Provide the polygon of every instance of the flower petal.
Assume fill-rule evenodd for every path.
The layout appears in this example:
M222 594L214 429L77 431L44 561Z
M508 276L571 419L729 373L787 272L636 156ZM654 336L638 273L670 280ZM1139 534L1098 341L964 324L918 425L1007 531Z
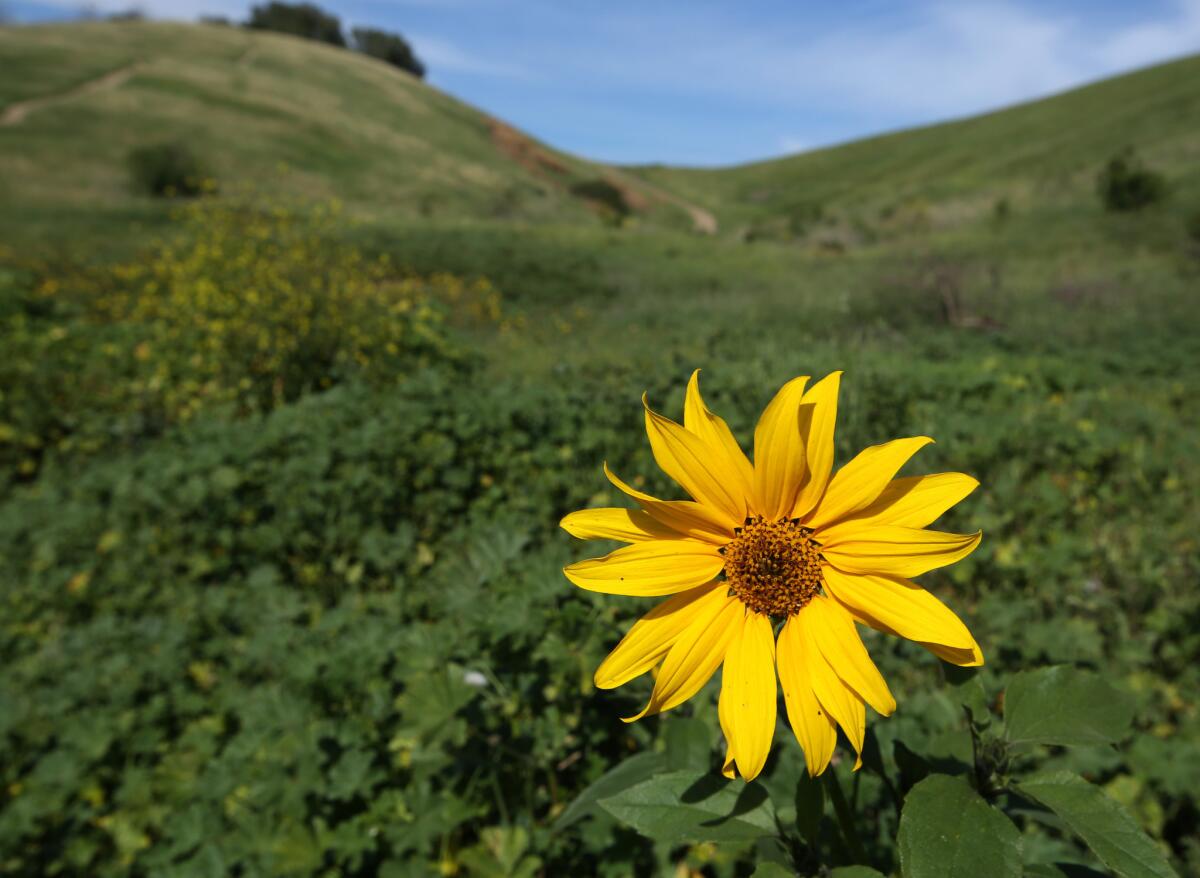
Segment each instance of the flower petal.
M644 511L619 508L598 508L577 511L569 514L560 521L560 526L574 537L585 540L604 539L626 542L637 542L649 540L681 539L686 535L666 526Z
M664 501L633 488L616 476L605 463L604 468L605 475L613 485L639 503L645 512L653 517L665 526L692 538L723 545L733 539L733 527L725 517L694 501Z
M693 619L668 652L659 671L647 706L637 714L623 720L633 722L645 716L668 710L681 704L701 689L724 660L728 644L736 630L735 626L745 612L745 606L735 598L728 598L723 590L717 589L724 601L706 602L703 607L698 607Z
M736 476L737 486L744 498L749 499L753 482L753 468L725 421L711 412L704 403L699 388L698 378L700 370L696 369L689 380L685 402L684 427L701 438L709 447L713 456L723 456L731 474Z
M785 623L779 636L777 656L777 665L780 682L783 690L789 723L804 753L809 776L819 776L829 764L836 742L836 729L834 721L816 697L811 680L811 667L801 626L797 621L800 616L792 616Z
M865 449L836 473L830 482L823 497L804 523L811 528L820 529L865 508L878 498L898 470L920 449L934 440L928 437L916 437L895 440Z
M883 716L889 715L896 709L896 703L885 681L864 647L851 617L839 603L822 595L816 595L799 615L804 617L805 626L816 646L834 671L861 699Z
M661 469L697 501L720 513L732 524L741 524L746 515L746 498L737 486L738 475L722 456L715 456L708 450L708 445L695 434L650 409L645 395L643 395L647 433L655 459Z
M981 666L985 661L981 650L972 637L972 646L968 649L961 649L930 642L914 641L920 646L946 662L960 666L969 667ZM846 609L857 622L868 626L883 633L895 636L901 636L897 631L865 611L846 605Z
M572 583L587 590L611 594L638 596L655 596L672 594L704 584L714 579L724 566L724 560L713 545L689 540L656 540L637 543L617 550L604 557L584 560L564 567L564 573Z
M955 665L965 667L977 667L984 665L984 658L981 650L976 643L970 650L961 650L934 643L920 643L918 644L942 660Z
M852 522L858 525L889 525L909 527L926 527L978 487L978 480L961 473L941 473L894 479L870 505L843 519L846 524ZM842 525L838 523L826 528L827 532Z
M719 722L726 744L726 753L721 770L722 775L728 779L733 779L737 777L736 764L732 742L733 738L730 730L729 711L727 700L718 698L718 714Z
M834 437L841 371L831 373L807 390L801 401L800 412L800 427L805 448L806 464L806 479L799 492L792 513L792 517L803 517L808 514L822 497L829 482L834 456Z
M800 428L800 407L808 377L803 376L791 380L780 389L761 415L755 430L754 443L754 487L757 512L769 520L776 520L788 514L793 506L803 478L806 464L804 443Z
M911 577L954 563L967 555L977 547L981 538L981 532L965 535L923 529L891 526L877 526L838 534L835 541L826 534L821 534L828 542L823 544L822 554L829 563L846 573L875 574Z
M796 626L804 646L809 676L815 695L824 709L841 728L858 755L855 766L856 771L861 765L861 752L865 735L865 709L862 697L842 679L831 663L830 658L823 654L814 632L820 623L810 611L812 603L796 616Z
M607 689L615 688L648 671L663 657L695 617L697 613L704 613L711 604L723 604L726 585L715 582L676 594L662 602L636 622L599 666L594 675L594 683L598 688Z
M743 779L747 781L753 780L761 771L769 754L775 730L777 701L774 634L769 617L748 611L739 624L726 653L723 671L719 710L731 754Z
M926 590L903 578L874 575L851 575L828 566L823 572L826 589L841 604L877 619L898 635L915 642L934 643L960 650L972 651L976 646L974 639L965 625L948 607Z

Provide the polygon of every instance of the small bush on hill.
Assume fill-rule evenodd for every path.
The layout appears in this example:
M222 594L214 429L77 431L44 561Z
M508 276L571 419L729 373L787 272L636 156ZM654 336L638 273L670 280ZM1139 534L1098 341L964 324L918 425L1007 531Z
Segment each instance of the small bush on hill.
M1200 245L1200 210L1195 210L1189 215L1185 221L1185 229L1188 236L1193 244Z
M993 203L991 215L991 220L994 227L1004 226L1012 216L1012 210L1011 203L1008 197L1001 197Z
M409 43L400 35L373 28L357 27L352 32L354 48L359 52L378 59L409 72L419 78L424 78L426 69L423 63L418 59Z
M631 213L631 208L620 188L607 180L595 179L575 183L569 188L573 195L583 199L597 209L607 218L618 223Z
M1161 174L1144 167L1132 149L1110 159L1097 178L1097 191L1106 210L1121 212L1138 210L1162 200L1166 193L1166 180Z
M187 144L180 142L167 142L136 148L130 152L128 159L131 174L136 187L147 194L162 197L192 197L215 190L216 184L206 165Z
M269 30L344 47L345 43L340 21L337 17L309 3L295 4L272 2L267 4L253 7L246 26L252 29Z

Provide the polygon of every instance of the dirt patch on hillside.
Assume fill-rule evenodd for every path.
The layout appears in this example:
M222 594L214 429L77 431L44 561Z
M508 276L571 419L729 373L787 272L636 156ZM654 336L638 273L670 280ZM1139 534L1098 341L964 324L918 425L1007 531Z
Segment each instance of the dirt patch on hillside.
M612 197L600 200L588 195L589 191L597 189L596 183L611 188L614 196L629 212L644 212L656 204L671 204L687 213L696 231L705 234L716 234L718 226L714 215L666 190L640 180L634 180L618 171L598 166L598 181L591 181L582 187L578 185L569 189L574 196L583 198L591 207L602 211L612 209ZM543 177L549 177L555 184L566 188L571 170L566 164L516 129L497 119L488 119L492 141L499 151L529 171Z
M568 167L518 130L496 119L489 119L490 133L494 144L498 150L531 172L541 174L548 173L561 176L569 173Z

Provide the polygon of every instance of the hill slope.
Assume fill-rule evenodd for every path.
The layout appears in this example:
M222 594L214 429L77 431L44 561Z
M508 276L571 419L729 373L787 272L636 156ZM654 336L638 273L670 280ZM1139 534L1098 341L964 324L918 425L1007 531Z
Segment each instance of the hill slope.
M159 216L162 206L131 191L125 159L132 148L167 140L185 140L207 161L225 190L251 185L260 190L342 199L364 217L506 218L590 222L606 209L594 193L598 181L609 181L634 211L686 228L690 216L664 195L620 172L557 152L393 67L352 52L276 34L214 26L135 22L101 22L0 29L0 198L9 208L0 219L0 229L8 239L35 240L84 222L80 213L98 217Z
M885 135L784 158L718 170L699 170L650 167L637 169L637 173L714 210L726 228L747 227L794 218L798 226L831 209L877 226L891 217L900 226L918 221L924 225L950 226L991 211L998 199L1005 199L1013 212L1028 207L1051 211L1071 210L1085 201L1089 210L1095 207L1095 174L1108 158L1132 146L1146 163L1167 174L1178 201L1200 205L1200 55L1101 81L1051 97L971 118Z
M1115 229L1161 243L1181 238L1180 217L1200 204L1200 55L986 115L864 140L781 159L720 170L608 167L562 153L390 66L348 51L280 35L216 26L136 22L96 22L0 30L0 239L19 247L140 239L128 223L161 223L169 205L132 190L127 165L129 151L146 144L183 139L201 153L226 193L249 187L269 197L338 198L360 219L386 225L489 221L594 226L626 210L648 225L802 244L839 252L874 243L963 242L1006 220L1008 245L1061 249L1106 234L1098 222L1094 177L1107 158L1130 146L1169 178L1172 196L1165 208Z

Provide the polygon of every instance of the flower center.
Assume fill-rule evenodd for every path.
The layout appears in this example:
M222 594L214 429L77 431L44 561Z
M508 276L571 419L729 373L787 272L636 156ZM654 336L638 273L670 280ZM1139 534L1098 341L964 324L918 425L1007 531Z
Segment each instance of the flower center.
M771 616L788 616L799 612L817 592L822 583L820 545L811 538L812 531L791 520L767 521L760 517L746 519L745 526L736 530L736 537L721 550L725 560L724 572L731 592L753 611Z

